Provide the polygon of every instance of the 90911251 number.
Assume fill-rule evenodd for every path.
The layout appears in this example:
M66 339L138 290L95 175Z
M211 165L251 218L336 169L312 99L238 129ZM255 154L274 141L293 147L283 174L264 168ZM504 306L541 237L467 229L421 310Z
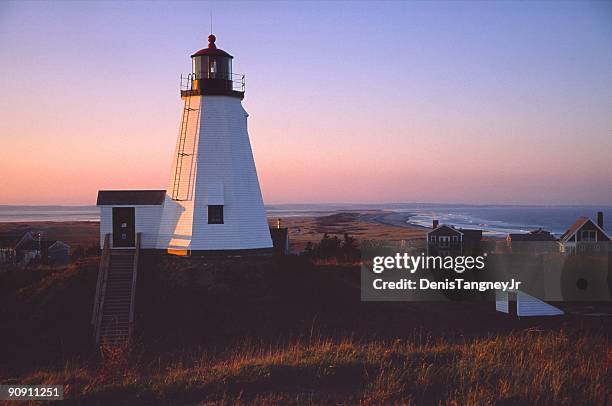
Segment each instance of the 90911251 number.
M63 400L63 385L0 385L0 400Z

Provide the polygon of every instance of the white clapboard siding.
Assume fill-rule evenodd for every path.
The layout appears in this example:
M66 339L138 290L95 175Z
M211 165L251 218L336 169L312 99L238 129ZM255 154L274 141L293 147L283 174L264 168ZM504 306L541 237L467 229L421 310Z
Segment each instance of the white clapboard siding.
M539 299L518 290L517 295L517 314L519 317L526 316L546 316L561 315L565 313L561 310Z
M156 248L162 210L162 205L135 205L133 206L100 206L100 244L102 249L105 234L111 234L110 244L112 249L112 207L135 207L135 233L141 233L141 248L146 249L154 249Z
M163 207L162 216L160 224L157 246L158 249L189 249L191 240L193 221L193 200L189 201L180 201L172 200L170 196L167 192Z
M196 145L196 160L193 164L194 171L191 177L181 176L181 187L188 188L187 182L194 186L193 193L189 193L190 201L176 201L171 199L176 163L176 151L175 155L161 221L157 246L160 249L222 250L271 248L272 244L247 128L247 114L238 98L227 96L204 96L192 98L192 107L199 105L199 127L188 136ZM207 204L224 204L224 224L208 224L207 211Z

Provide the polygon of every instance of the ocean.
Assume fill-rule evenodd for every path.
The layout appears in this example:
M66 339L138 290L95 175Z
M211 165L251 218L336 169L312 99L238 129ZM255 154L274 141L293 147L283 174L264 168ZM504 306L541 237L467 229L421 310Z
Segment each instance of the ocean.
M411 203L401 204L299 204L267 205L266 209L269 217L324 216L342 211L373 210L386 210L405 214L407 224L430 227L433 219L438 219L441 223L463 228L474 228L483 229L488 235L503 235L514 232L518 233L540 228L548 230L559 236L580 216L587 216L595 219L597 211L604 211L604 220L612 216L612 206L555 206L487 205L431 204ZM97 206L20 206L0 205L0 222L71 221L100 221Z
M543 228L559 236L581 216L592 217L595 221L597 211L604 211L604 220L612 215L612 206L544 206L522 205L472 205L450 204L411 203L401 204L349 204L319 205L274 205L266 206L270 217L278 217L298 215L326 215L339 211L362 210L387 210L406 214L408 224L430 227L433 219L438 219L440 223L454 226L460 228L474 228L484 230L487 235L505 235L509 233L524 233L534 229Z

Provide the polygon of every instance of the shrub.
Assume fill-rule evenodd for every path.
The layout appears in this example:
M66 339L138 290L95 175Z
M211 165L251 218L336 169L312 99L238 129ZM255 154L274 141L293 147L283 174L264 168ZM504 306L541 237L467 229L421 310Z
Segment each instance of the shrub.
M354 263L359 260L361 254L356 239L348 234L344 234L342 240L336 235L330 236L329 234L325 233L320 242L315 244L309 242L306 246L304 253L305 255L314 260L322 260L327 262L346 263Z

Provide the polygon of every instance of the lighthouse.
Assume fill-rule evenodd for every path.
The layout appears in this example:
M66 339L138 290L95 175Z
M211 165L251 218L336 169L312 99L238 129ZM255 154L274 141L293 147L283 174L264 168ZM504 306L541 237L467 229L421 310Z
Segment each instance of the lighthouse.
M245 93L244 76L232 73L233 56L217 47L215 35L209 35L208 47L191 54L192 72L181 80L182 116L162 210L156 248L177 254L191 254L214 251L259 252L270 251L272 243L247 128L248 115L241 103Z
M214 35L210 35L208 47L192 54L192 72L182 79L180 93L183 107L173 159L166 190L102 190L98 192L97 204L100 208L100 239L101 255L92 320L96 343L119 343L129 339L133 333L135 292L141 250L165 252L178 255L217 254L232 255L286 253L288 249L288 231L279 227L272 232L278 246L275 252L268 225L247 128L247 114L241 103L245 92L244 76L232 73L232 55L216 47Z
M217 47L215 35L209 35L208 47L191 54L192 72L182 77L180 94L183 107L166 190L103 190L98 193L98 205L100 209L100 244L102 248L107 235L111 249L130 249L138 246L143 249L162 250L172 254L187 255L202 253L227 253L248 254L271 253L273 245L265 211L247 128L248 115L241 103L245 93L245 76L232 73L233 56Z

